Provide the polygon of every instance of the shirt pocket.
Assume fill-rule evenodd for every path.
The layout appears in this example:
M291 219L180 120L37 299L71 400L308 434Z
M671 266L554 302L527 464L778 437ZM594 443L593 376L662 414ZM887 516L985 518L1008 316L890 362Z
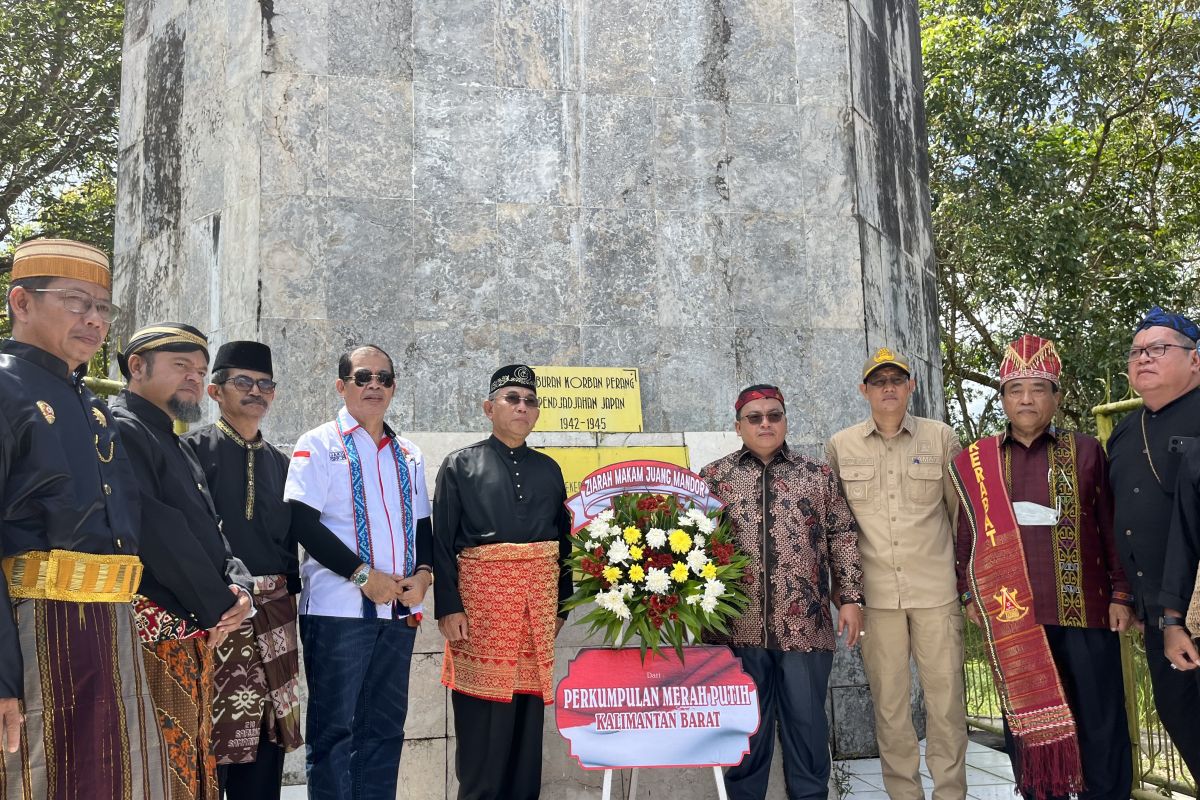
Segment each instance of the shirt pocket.
M839 475L846 498L852 510L856 513L874 511L878 506L878 497L876 467L874 463L849 463L843 462L839 468Z
M907 467L904 494L907 500L914 505L924 506L941 501L945 466L940 457L924 456Z

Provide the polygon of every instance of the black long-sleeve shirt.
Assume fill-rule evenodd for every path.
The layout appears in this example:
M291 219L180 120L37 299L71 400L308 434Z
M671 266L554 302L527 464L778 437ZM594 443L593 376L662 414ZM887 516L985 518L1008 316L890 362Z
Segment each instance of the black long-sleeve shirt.
M105 555L133 555L138 553L139 497L129 457L106 405L82 385L83 372L71 373L66 362L32 345L6 340L0 343L0 557L57 549ZM6 581L0 572L0 698L23 697L23 665Z
M1143 620L1155 622L1163 609L1160 602L1168 530L1170 526L1176 484L1184 452L1188 445L1200 438L1200 388L1196 388L1154 412L1144 409L1129 413L1117 426L1107 444L1110 482L1115 502L1114 526L1115 542L1126 576L1133 587L1137 611Z
M1193 443L1189 449L1180 469L1175 491L1173 517L1167 539L1161 598L1162 606L1186 613L1194 593L1197 570L1200 565L1200 445ZM1200 635L1200 631L1192 630L1192 636Z
M202 471L192 451L175 435L170 417L157 406L125 389L110 403L136 475L141 497L141 555L145 568L139 592L164 609L204 629L212 628L237 599L228 586L236 583L249 591L252 587L251 577L244 564L233 556L221 532L219 520Z
M548 456L526 446L511 449L494 436L456 451L446 457L438 474L433 507L435 594L435 610L438 618L465 610L459 591L457 556L464 548L497 543L527 543L558 540L560 547L560 559L564 563L559 582L559 601L565 601L573 592L570 572L564 565L569 552L570 517L564 505L566 498L564 481L558 464Z

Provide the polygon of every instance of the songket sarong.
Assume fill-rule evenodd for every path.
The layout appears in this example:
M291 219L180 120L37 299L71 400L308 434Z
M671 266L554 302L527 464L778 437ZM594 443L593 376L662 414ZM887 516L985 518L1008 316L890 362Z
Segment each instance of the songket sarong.
M171 800L216 800L218 796L217 768L212 745L213 655L207 644L207 633L196 628L145 598L135 597L134 607L150 691L166 746Z
M255 576L253 598L257 613L234 632L215 650L214 682L216 695L213 710L215 752L218 764L240 764L255 762L262 731L265 726L269 741L289 752L302 745L298 683L299 668L296 600L288 593L285 575Z
M52 552L30 553L4 559L3 568L8 582L24 667L23 721L20 750L0 757L0 795L7 800L129 800L162 800L167 797L166 755L149 691L129 599L142 570L135 557ZM47 566L54 562L49 593L57 598L78 596L87 602L47 598Z
M555 622L558 609L559 546L557 541L522 544L503 543L463 549L458 558L459 588L468 622L468 640L457 646L446 645L442 676L443 685L461 693L490 701L510 702L515 692L540 696L547 705L553 703L553 671Z

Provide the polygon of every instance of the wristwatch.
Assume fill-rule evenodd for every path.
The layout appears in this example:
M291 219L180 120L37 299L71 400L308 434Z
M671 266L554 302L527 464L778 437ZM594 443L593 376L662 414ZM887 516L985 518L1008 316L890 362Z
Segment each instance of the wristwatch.
M371 571L370 566L363 564L351 575L351 582L360 589L367 584Z
M1159 621L1158 622L1160 630L1164 630L1170 626L1178 626L1184 628L1186 631L1186 622L1184 617L1171 615L1164 615L1159 617Z

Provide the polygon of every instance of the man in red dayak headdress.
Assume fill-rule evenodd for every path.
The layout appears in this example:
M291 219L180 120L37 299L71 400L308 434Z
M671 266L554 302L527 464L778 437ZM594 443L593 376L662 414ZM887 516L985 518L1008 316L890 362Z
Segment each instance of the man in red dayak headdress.
M1113 544L1113 505L1103 448L1094 438L1053 426L1060 399L1061 362L1052 341L1026 334L1008 346L1000 370L1000 395L1009 424L1003 433L974 442L953 461L952 476L963 502L957 535L956 571L968 618L982 628L1005 719L1006 742L1019 788L1027 797L1042 800L1076 794L1083 800L1125 800L1131 792L1132 772L1118 634L1132 622L1132 596Z

